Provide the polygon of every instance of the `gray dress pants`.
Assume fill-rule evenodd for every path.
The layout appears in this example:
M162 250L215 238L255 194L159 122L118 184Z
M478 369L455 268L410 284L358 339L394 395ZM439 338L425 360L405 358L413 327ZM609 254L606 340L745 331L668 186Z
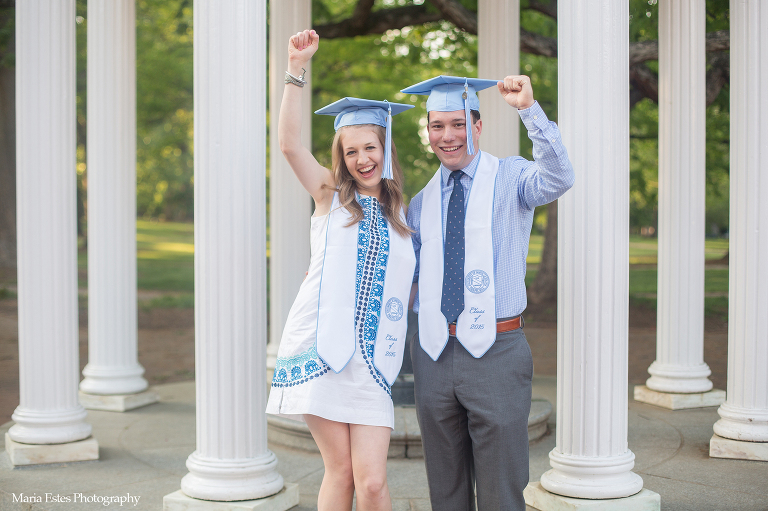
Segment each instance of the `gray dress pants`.
M454 337L450 337L444 350L435 363L421 347L417 335L411 345L417 411L422 438L431 502L433 511L475 511L475 491L479 511L525 511L523 491L529 481L529 467L527 426L530 410L533 367L531 352L522 329L496 335L496 342L483 357L476 359Z

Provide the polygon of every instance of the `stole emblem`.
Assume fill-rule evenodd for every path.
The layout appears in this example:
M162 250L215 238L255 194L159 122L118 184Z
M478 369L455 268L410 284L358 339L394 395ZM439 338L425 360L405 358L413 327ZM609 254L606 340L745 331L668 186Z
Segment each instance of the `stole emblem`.
M395 297L391 297L387 302L385 308L385 312L388 319L392 321L398 321L402 318L403 314L403 305L401 301Z
M488 275L485 271L478 269L469 272L465 278L465 285L469 291L475 294L479 294L485 291L489 287L490 279Z

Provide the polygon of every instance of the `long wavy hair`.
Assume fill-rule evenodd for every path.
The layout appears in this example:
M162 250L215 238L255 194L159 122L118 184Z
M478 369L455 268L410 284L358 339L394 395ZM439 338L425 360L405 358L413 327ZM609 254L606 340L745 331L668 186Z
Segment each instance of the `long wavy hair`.
M357 184L347 167L344 158L344 152L341 137L345 130L359 127L368 128L375 132L383 149L385 147L386 131L384 127L370 124L343 127L336 132L332 145L332 170L335 180L340 204L348 210L352 216L349 226L357 223L364 218L363 209L356 199ZM413 231L401 220L400 213L404 203L402 194L403 174L397 155L394 139L391 146L392 168L393 180L381 178L382 185L380 199L384 216L389 224L402 236L409 236Z

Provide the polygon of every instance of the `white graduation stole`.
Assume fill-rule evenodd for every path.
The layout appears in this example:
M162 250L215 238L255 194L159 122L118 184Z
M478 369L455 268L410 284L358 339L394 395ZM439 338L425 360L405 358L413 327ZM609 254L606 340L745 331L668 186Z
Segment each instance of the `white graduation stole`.
M355 330L356 278L359 224L347 226L352 216L340 203L335 193L328 221L325 252L320 286L316 340L318 355L337 373L343 369L352 357L356 348ZM407 307L416 261L410 236L402 236L390 225L389 232L389 251L379 323L374 348L374 364L390 386L394 382L400 370L404 353L405 336L407 328ZM405 224L405 216L401 210L401 219Z
M492 229L495 183L499 159L482 151L476 173L472 181L471 196L465 216L464 310L458 318L456 337L473 357L480 358L492 346L496 337L495 291ZM420 254L419 295L419 340L424 351L436 362L448 341L448 327L446 317L441 312L444 260L444 246L442 220L441 172L439 169L424 189L420 226L422 244Z

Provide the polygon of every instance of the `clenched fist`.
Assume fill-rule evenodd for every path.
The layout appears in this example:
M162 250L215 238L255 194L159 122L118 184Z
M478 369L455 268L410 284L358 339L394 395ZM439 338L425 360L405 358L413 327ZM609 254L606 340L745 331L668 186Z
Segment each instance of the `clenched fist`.
M319 45L319 35L313 30L305 30L290 37L288 49L289 57L289 61L295 62L299 64L304 64L309 61L317 50Z
M529 77L524 75L508 76L502 81L497 82L497 86L500 93L506 102L511 106L521 110L528 108L534 104L534 99L531 85L531 81Z

